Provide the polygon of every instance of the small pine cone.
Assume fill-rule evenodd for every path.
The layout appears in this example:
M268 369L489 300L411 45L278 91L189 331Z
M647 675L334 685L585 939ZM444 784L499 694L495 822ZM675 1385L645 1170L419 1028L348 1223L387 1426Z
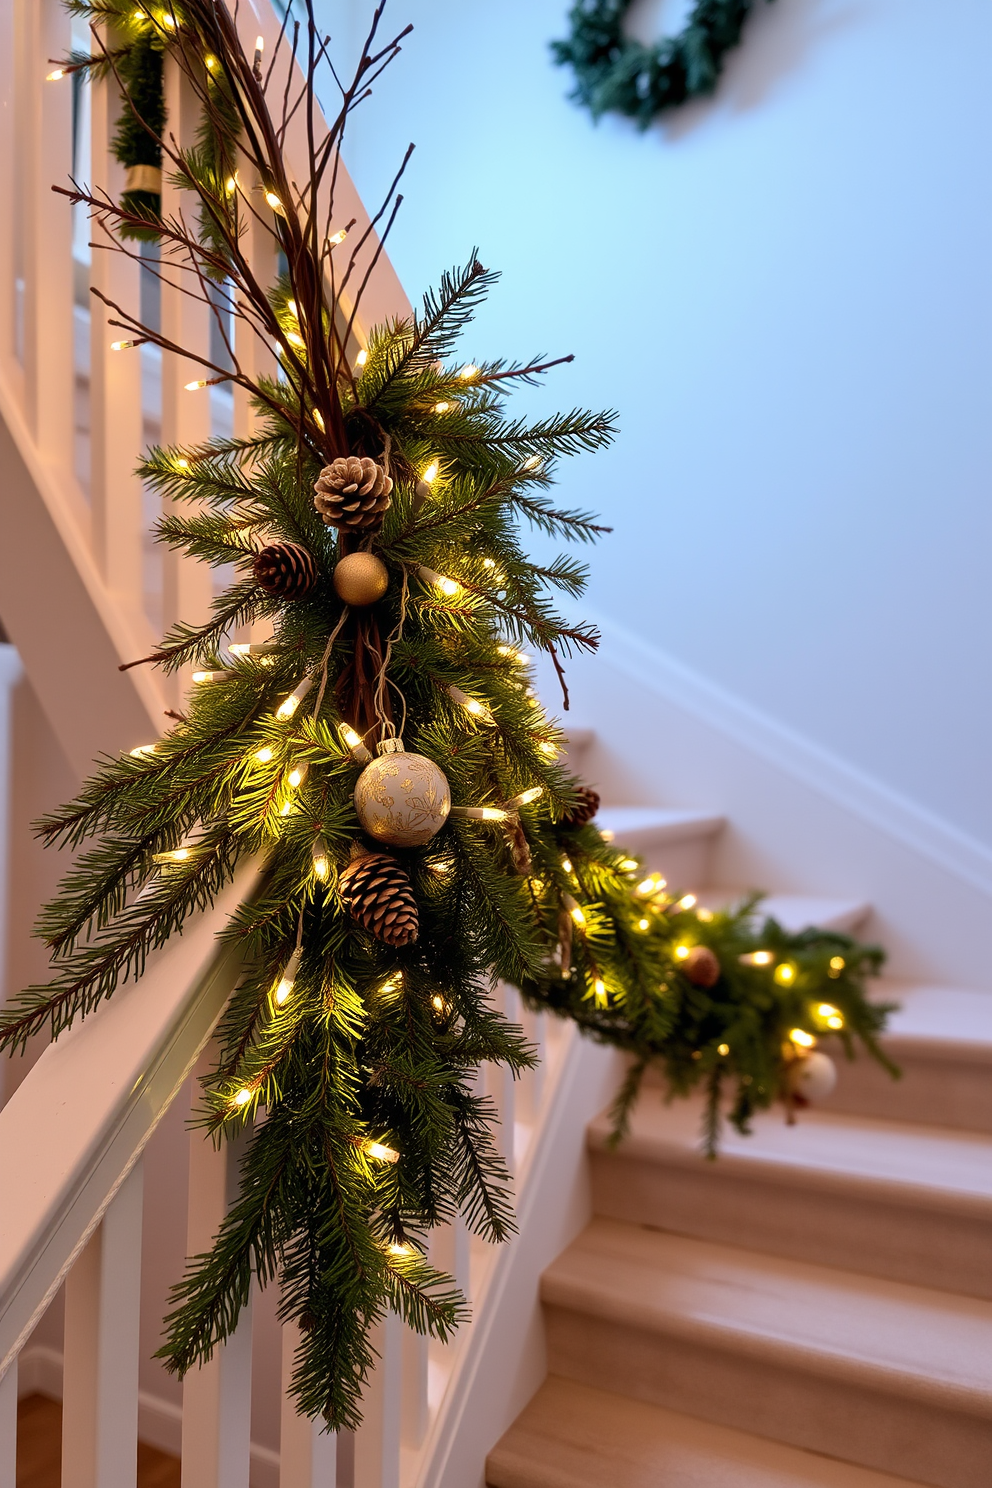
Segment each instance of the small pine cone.
M351 530L365 530L379 525L383 513L389 506L393 481L377 463L370 459L351 456L338 458L324 468L315 484L314 504L326 525Z
M600 796L595 790L586 786L577 786L574 792L578 799L574 807L567 810L562 819L562 824L567 827L579 827L589 822L598 812L600 805Z
M697 945L691 949L688 956L682 964L682 968L687 978L693 985L706 989L712 988L720 978L721 968L717 956L710 948L703 945Z
M276 542L261 549L256 555L252 564L254 577L261 588L268 594L290 600L303 598L312 591L318 580L318 571L312 555L301 545L288 542Z
M416 940L419 932L418 910L407 873L396 858L387 853L371 852L354 859L341 873L338 887L343 904L354 919L379 940L393 947L402 947Z

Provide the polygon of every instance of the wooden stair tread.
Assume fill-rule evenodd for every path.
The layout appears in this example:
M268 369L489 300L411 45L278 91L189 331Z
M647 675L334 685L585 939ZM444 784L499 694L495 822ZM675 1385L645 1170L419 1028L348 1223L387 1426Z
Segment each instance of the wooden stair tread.
M489 1456L486 1481L490 1488L813 1488L916 1488L908 1481L758 1437L733 1428L712 1424L651 1404L624 1397L551 1375Z
M992 1136L835 1113L825 1109L803 1111L795 1125L787 1125L780 1111L763 1112L753 1119L751 1134L743 1137L727 1124L722 1132L719 1158L713 1163L700 1152L701 1102L685 1100L665 1104L658 1090L648 1086L632 1115L629 1134L615 1151L622 1159L696 1167L718 1180L720 1176L759 1175L764 1181L831 1189L866 1188L874 1199L885 1195L894 1201L912 1201L992 1219ZM596 1150L606 1150L612 1126L605 1112L589 1128L590 1145Z
M542 1276L543 1303L628 1328L694 1341L730 1354L763 1358L794 1370L836 1378L978 1416L992 1418L992 1303L670 1234L598 1216Z

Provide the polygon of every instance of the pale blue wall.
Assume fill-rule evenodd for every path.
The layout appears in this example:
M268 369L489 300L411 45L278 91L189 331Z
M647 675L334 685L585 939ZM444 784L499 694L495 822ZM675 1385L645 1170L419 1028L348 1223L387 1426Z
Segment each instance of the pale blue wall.
M592 602L720 684L948 820L992 844L990 664L990 366L992 6L985 0L779 0L756 13L713 101L692 106L643 136L621 120L593 124L565 99L567 76L550 65L546 41L562 31L564 0L390 0L394 28L412 18L417 28L353 132L349 159L367 203L378 197L409 139L418 143L390 253L411 296L478 243L484 263L502 268L504 281L464 347L467 354L577 353L533 403L616 405L623 433L612 455L572 462L561 473L567 499L602 510L617 530L597 554ZM345 51L369 5L323 3Z

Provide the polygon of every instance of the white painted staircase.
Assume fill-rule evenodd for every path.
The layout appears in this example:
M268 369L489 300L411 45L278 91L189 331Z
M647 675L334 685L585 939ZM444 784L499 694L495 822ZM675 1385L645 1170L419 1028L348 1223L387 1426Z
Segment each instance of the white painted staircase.
M700 1109L693 1104L664 1105L659 1087L646 1087L625 1143L610 1151L606 1116L593 1120L587 1134L594 1217L541 1278L548 1374L544 1384L488 1457L487 1482L493 1488L815 1488L874 1488L906 1481L943 1488L986 1488L992 1480L992 1076L992 999L981 992L885 984L903 1005L885 1042L905 1072L898 1084L864 1060L842 1066L838 1089L827 1103L788 1128L776 1112L762 1115L749 1139L727 1132L719 1160L707 1161L698 1151ZM678 887L697 889L704 903L727 902L730 890L706 888L709 851L722 822L711 814L625 807L602 811L598 821ZM777 895L766 907L789 927L812 923L855 930L867 905ZM572 745L577 767L587 736Z

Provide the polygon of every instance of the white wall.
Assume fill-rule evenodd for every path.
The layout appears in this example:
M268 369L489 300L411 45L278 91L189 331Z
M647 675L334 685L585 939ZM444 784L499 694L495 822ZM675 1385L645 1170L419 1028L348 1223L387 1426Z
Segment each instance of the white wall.
M381 193L409 139L418 143L389 252L411 297L479 243L483 262L503 269L503 282L465 343L465 355L575 352L578 360L520 406L616 405L623 431L613 452L562 467L562 495L604 512L617 531L595 553L591 605L650 645L937 823L992 848L989 532L992 215L989 203L992 7L978 0L782 0L758 8L713 100L691 105L641 136L624 120L592 121L565 99L569 76L551 66L546 41L563 33L564 0L505 0L498 6L443 0L393 0L391 23L417 28L353 130L348 160L367 203ZM323 4L330 31L347 45L371 3Z

